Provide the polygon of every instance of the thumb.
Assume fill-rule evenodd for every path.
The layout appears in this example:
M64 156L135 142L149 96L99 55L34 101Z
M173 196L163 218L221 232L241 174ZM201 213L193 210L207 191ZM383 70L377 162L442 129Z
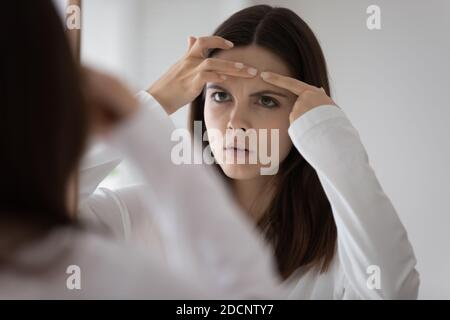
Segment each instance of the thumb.
M189 36L188 41L188 51L190 51L195 43L197 39L195 37L191 36Z

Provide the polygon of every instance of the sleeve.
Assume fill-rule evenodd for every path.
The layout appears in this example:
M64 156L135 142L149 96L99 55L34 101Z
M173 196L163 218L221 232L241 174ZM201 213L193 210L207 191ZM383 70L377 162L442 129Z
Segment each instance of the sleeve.
M417 299L419 283L419 275L415 268L416 260L405 230L391 202L382 189L373 170L370 165L367 154L358 134L342 110L335 106L325 105L310 110L293 122L289 130L290 137L298 150L316 171L331 205L337 228L338 238L337 250L344 275L344 298L355 297L366 299ZM378 286L376 282L368 284L372 280L380 281ZM378 278L371 278L372 274Z
M141 108L107 138L110 144L128 156L141 170L142 175L146 178L149 184L148 193L159 200L155 202L146 202L149 211L160 229L169 267L179 274L194 279L204 287L216 291L221 298L275 298L283 296L279 278L276 270L271 251L253 225L235 204L227 190L210 167L202 165L176 165L171 159L171 135L174 130L173 124L162 108ZM156 100L146 93L140 93L147 95L147 103L157 104Z
M105 144L100 138L91 142L91 147L84 157L81 166L79 177L79 218L88 225L102 230L117 239L130 240L138 244L142 244L146 247L152 247L159 250L161 254L157 232L150 215L144 202L155 201L146 191L147 185L135 185L112 190L107 188L99 187L100 183L118 166L124 157L123 153ZM147 108L151 111L162 108L144 92L140 92L136 96L143 108Z
M79 202L82 203L92 196L99 185L121 162L121 156L110 149L104 147L104 146L93 143L89 151L84 156L80 167L79 182Z

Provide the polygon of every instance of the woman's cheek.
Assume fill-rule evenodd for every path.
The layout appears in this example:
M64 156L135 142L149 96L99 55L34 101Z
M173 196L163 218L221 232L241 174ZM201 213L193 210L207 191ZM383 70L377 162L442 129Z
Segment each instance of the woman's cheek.
M207 132L207 138L209 142L211 149L216 157L221 157L221 153L223 146L223 131L224 129L222 123L222 117L219 116L215 107L211 106L206 103L205 105L204 114L205 123L203 124Z
M278 120L271 123L269 127L273 129L268 131L268 140L270 145L269 147L271 152L278 152L278 160L280 163L286 158L290 151L293 145L288 133L289 123L288 114L285 112L280 112L277 117L271 118L274 120ZM275 130L273 133L269 132Z
M292 141L288 133L288 129L290 124L289 121L289 113L284 111L282 119L280 119L279 128L279 161L281 162L286 158L290 151L292 147L293 146Z
M206 102L205 105L204 111L205 125L208 127L212 127L216 128L218 127L218 123L222 113L223 113L218 106L211 103Z
M279 159L281 163L287 156L291 150L293 146L292 140L291 139L287 132L286 130L280 138L280 142Z
M207 129L214 128L214 129L218 128L218 121L217 110L214 110L210 105L206 103L205 106L204 113L204 117L205 123L203 124L206 128Z

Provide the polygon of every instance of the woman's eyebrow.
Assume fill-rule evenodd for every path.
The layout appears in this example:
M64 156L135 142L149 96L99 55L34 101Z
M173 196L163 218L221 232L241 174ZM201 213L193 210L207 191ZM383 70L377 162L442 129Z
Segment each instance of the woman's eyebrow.
M228 92L228 90L218 85L212 84L210 84L206 86L206 89L215 89L224 91Z
M286 98L288 98L288 96L282 93L270 90L262 90L264 91L259 91L251 94L250 96L253 97L257 96L268 95L268 94L280 96ZM211 84L207 85L206 89L214 89L221 90L227 92L228 92L228 90L218 85L214 84Z
M280 96L286 98L288 98L288 96L282 93L270 90L262 90L264 91L259 91L254 93L250 95L251 97L258 96L267 95L267 94Z

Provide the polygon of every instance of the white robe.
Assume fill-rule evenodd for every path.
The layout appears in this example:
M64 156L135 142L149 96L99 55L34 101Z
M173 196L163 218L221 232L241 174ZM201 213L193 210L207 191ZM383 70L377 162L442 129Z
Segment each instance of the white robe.
M25 260L35 263L58 250L70 234L74 234L67 245L73 250L58 263L58 272L49 272L46 277L33 277L26 279L14 270L0 271L0 298L16 297L107 298L195 298L199 297L220 298L358 299L416 299L418 294L419 276L415 268L416 262L407 234L390 201L378 183L358 134L342 110L334 106L320 106L304 114L289 127L289 134L296 148L317 172L332 208L338 231L337 252L330 268L326 273L320 274L313 270L303 273L301 268L282 284L275 270L273 255L252 223L236 205L213 170L204 166L194 165L177 166L170 161L172 122L153 98L143 91L138 96L142 104L138 113L113 133L109 142L133 160L149 184L113 190L96 187L121 159L104 155L87 162L81 176L80 205L80 218L87 223L103 229L116 239L126 240L114 242L95 235L63 230L39 244L20 253ZM65 286L65 265L79 263L84 276L84 287L81 291L68 290ZM374 272L380 287L372 283Z
M382 189L369 162L368 157L357 132L341 109L334 106L320 106L305 113L290 126L289 134L295 146L302 155L315 169L331 204L338 231L337 252L329 270L321 274L313 269L303 274L301 268L282 284L290 299L416 299L418 294L419 276L415 268L416 260L405 230L391 202ZM142 201L137 195L146 186L136 186L113 191L102 188L84 202L84 210L87 216L93 216L107 224L118 236L137 239L140 243L147 243L162 256L170 250L182 250L175 246L162 248L161 239L165 242L185 241L190 253L204 250L202 243L195 240L195 234L201 234L207 244L208 237L215 238L223 234L203 220L204 215L198 214L199 220L192 222L190 215L185 226L181 220L166 221L168 230L161 235L155 226L153 213L143 211ZM176 205L180 211L197 208L203 212L213 208L215 213L229 211L219 197L206 188L198 188L194 180L189 188L181 178L174 177L173 184L179 184L186 203L182 205L182 198ZM236 255L242 255L248 252L240 237L235 236L224 250L234 250ZM137 97L151 109L160 113L162 109L147 92L140 92ZM257 263L246 264L249 260L242 260L241 270L250 269L252 275L261 275ZM190 259L188 253L184 261L169 261L173 268L183 269ZM83 182L92 189L100 182L101 178ZM149 180L156 185L166 178L162 175ZM233 228L224 224L220 228L233 234ZM218 277L223 276L219 267L212 272ZM84 171L85 176L92 170L101 170L102 166ZM157 194L157 199L164 201L164 190L160 190L162 197ZM163 114L162 118L171 126L169 117Z

